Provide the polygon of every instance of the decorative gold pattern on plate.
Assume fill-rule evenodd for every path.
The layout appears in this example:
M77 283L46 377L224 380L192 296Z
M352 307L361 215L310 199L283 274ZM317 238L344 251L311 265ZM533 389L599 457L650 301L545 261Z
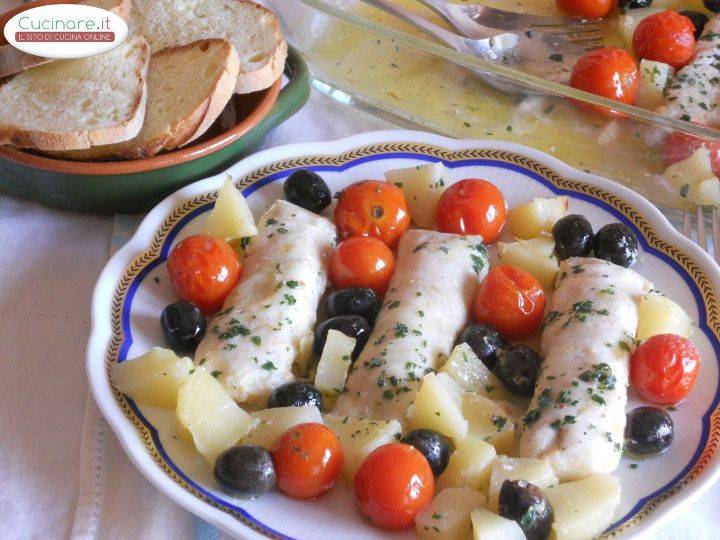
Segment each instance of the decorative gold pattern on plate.
M437 146L411 142L393 142L365 145L337 155L318 155L278 161L259 168L236 181L237 188L244 188L271 175L298 168L317 166L340 166L364 157L395 153L417 154L450 161L485 159L512 164L539 175L558 188L590 196L606 203L621 213L639 229L649 245L676 261L694 281L702 295L708 326L715 336L720 338L720 322L718 318L717 294L699 266L686 254L659 236L643 215L630 204L603 189L561 176L551 168L525 156L508 151L478 148L454 151ZM269 538L276 537L242 515L211 500L190 486L165 462L153 441L150 430L144 425L112 382L112 365L117 362L124 336L122 326L122 308L130 286L141 271L159 256L162 246L171 230L187 215L203 206L213 203L219 193L213 192L198 196L184 202L167 217L156 231L148 248L127 267L115 289L112 304L112 337L106 351L105 360L106 371L116 401L135 428L144 445L157 465L180 486L211 505L235 516L247 526ZM690 471L671 488L648 502L629 520L602 537L611 538L627 532L641 522L662 503L674 496L688 484L698 478L716 456L720 443L720 408L716 408L711 415L708 442Z

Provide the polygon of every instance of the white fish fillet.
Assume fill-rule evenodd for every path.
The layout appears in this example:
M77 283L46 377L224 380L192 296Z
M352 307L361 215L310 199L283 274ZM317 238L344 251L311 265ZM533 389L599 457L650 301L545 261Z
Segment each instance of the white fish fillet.
M277 200L258 223L261 231L252 241L248 249L239 283L227 298L222 311L209 323L207 333L196 351L195 362L214 373L237 402L264 406L269 393L275 388L293 379L292 368L304 341L312 336L318 304L327 284L328 261L335 243L335 227L330 221L286 201Z
M595 473L609 473L616 468L621 457L624 434L628 378L628 356L634 343L638 322L638 304L641 296L652 289L652 284L634 271L601 260L588 258L572 258L561 263L556 290L549 305L541 345L544 361L528 414L523 418L519 447L520 457L547 458L562 481L577 479Z
M486 251L479 236L462 236L422 230L410 230L401 238L396 268L383 305L368 343L354 364L347 381L345 393L339 398L334 414L358 417L405 421L406 411L423 376L429 369L437 369L444 356L450 353L459 333L467 323L469 310L473 295L479 283L487 274L489 265Z
M658 111L674 118L696 122L706 126L720 127L720 15L716 15L706 24L702 33L696 44L694 54L691 62L679 70L669 85L666 91L666 104Z

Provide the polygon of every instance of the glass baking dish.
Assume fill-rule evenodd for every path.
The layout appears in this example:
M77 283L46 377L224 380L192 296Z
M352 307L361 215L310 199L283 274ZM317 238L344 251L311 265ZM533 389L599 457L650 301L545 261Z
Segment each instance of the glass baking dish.
M688 186L677 175L670 181L662 175L666 168L663 157L663 143L668 134L677 131L720 143L720 131L688 122L672 119L648 110L622 104L454 51L402 22L357 0L277 0L269 2L281 17L287 38L310 60L316 88L346 103L370 109L425 129L460 138L501 139L520 143L542 150L580 169L614 179L631 187L658 204L678 208L720 203L695 191L695 184ZM399 4L441 24L437 16L413 0L393 0ZM486 83L483 77L492 77L516 89L513 93L499 92ZM610 106L625 117L615 118L587 110L588 105L596 107ZM521 6L521 2L494 2L511 9Z

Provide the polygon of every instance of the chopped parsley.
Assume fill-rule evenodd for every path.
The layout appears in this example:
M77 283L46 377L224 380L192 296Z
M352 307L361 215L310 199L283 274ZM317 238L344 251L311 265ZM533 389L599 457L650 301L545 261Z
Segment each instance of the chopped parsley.
M268 361L261 365L261 368L267 371L270 371L277 370L277 368L272 361Z

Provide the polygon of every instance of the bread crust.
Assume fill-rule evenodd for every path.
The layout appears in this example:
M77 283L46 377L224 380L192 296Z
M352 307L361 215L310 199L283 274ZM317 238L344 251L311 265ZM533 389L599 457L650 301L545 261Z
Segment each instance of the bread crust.
M150 57L149 46L144 38L137 36L134 40L140 49L140 56L138 64L133 71L133 75L138 81L137 89L131 100L130 115L124 120L114 125L94 130L80 130L64 132L36 130L30 130L14 125L0 125L0 144L7 144L21 148L29 148L42 151L56 151L85 149L95 146L111 144L131 139L137 135L142 127L144 119L147 96L147 74Z

